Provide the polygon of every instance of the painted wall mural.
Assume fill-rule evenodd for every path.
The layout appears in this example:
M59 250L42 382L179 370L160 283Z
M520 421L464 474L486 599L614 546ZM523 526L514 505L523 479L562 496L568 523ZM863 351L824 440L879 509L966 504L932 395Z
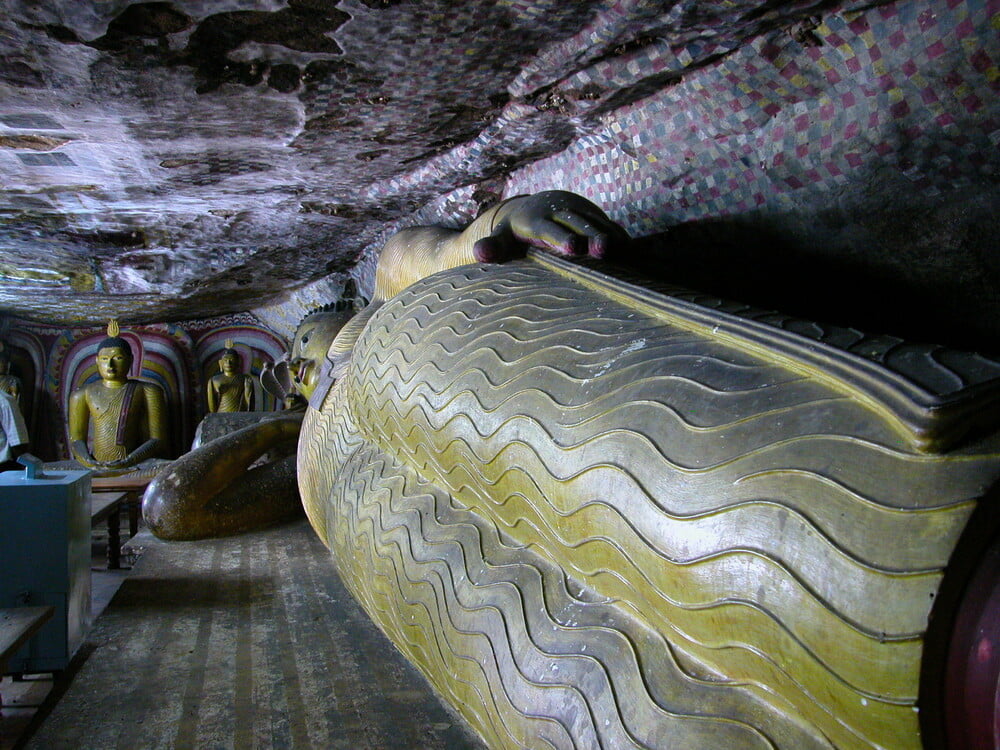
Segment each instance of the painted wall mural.
M648 261L666 268L673 281L756 304L823 312L845 323L975 350L985 338L994 351L1000 346L995 311L1000 302L1000 275L987 231L995 213L994 153L1000 138L1000 72L996 33L1000 9L988 0L930 0L917 3L837 4L790 29L775 29L740 47L719 37L670 46L652 34L639 46L602 59L546 89L548 100L580 115L581 131L560 154L432 200L407 221L391 225L366 248L354 272L361 290L371 294L375 258L386 237L404 224L462 225L478 212L487 188L498 197L562 188L591 198L635 237L651 239L641 247ZM618 90L633 84L648 87L648 97L616 108L604 95L589 99L585 92ZM492 130L454 154L475 166L496 146ZM459 167L445 158L407 179L432 183L436 172ZM528 70L510 86L513 98L531 91L536 83ZM390 180L371 189L389 201L407 186ZM592 47L589 39L568 39L551 55ZM839 303L839 289L851 285L857 297L849 310ZM914 303L925 293L939 298L933 311ZM517 108L511 104L508 126L517 133ZM830 283L818 284L805 270L814 268ZM698 3L699 11L708 14L720 3ZM780 283L793 274L801 292Z
M678 49L649 44L622 70L604 64L565 85L576 89L596 80L627 86L629 71L679 72L695 61L721 54L719 61L630 107L616 111L603 132L577 141L564 153L521 170L508 184L508 192L533 192L560 176L562 187L589 195L636 235L651 234L682 222L763 210L787 209L822 200L875 169L889 168L905 177L913 193L931 196L968 186L987 164L984 156L996 143L1000 123L989 105L1000 89L994 20L998 9L990 2L937 1L916 3L895 2L863 11L829 13L802 27L798 35L775 31L734 52L718 42L709 48L696 42Z

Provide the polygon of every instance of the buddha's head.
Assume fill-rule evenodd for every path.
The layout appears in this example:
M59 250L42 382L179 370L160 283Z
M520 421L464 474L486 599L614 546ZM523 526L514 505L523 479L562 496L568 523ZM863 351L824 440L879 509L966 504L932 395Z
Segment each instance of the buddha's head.
M222 373L226 375L234 375L242 371L241 362L239 354L235 349L231 340L227 340L219 360L219 368Z
M98 370L102 380L113 382L124 382L128 377L133 360L130 345L120 338L116 344L113 339L106 339L99 347L97 358Z
M295 389L308 400L318 384L330 345L343 327L354 315L353 311L348 310L316 311L308 315L302 320L296 332L290 356L289 369Z
M108 326L108 337L99 343L97 358L97 366L100 377L106 382L117 383L127 380L133 361L133 355L131 347L128 341L118 335L119 329L116 321L111 321Z

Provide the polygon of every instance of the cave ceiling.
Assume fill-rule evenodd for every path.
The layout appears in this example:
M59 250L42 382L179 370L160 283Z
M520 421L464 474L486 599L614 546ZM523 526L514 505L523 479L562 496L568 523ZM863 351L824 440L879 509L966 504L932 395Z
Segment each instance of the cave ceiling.
M90 324L115 316L132 323L203 318L256 308L326 275L348 272L387 223L399 222L436 197L467 187L483 206L497 198L509 171L557 152L598 125L606 114L676 82L678 74L638 69L614 87L586 71L629 66L635 50L650 44L686 44L700 39L730 50L775 27L807 35L809 18L828 2L594 2L590 0L185 0L139 3L116 0L1 0L0 34L0 312L58 324Z

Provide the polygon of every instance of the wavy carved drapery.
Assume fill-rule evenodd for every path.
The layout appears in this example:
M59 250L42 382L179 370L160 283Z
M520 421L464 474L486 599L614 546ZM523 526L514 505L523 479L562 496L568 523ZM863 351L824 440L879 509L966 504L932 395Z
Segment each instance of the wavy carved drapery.
M784 331L675 301L597 273L537 259L514 265L463 267L419 281L381 308L359 340L349 372L306 419L300 446L300 487L312 524L332 549L340 574L373 618L493 747L920 748L918 700L925 631L948 561L978 501L1000 474L997 440L985 438L951 453L933 452L960 433L948 412L918 408L923 387L878 363ZM988 378L950 402L991 404L996 381Z

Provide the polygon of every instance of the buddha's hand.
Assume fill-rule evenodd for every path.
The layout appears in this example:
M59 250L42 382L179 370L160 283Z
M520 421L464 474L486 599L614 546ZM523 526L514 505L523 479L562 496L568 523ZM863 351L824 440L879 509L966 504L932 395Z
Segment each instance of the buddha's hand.
M97 469L102 467L101 463L94 458L86 447L86 444L81 441L75 441L71 446L71 457L78 463L87 468Z
M260 376L260 381L264 390L273 396L279 401L283 401L296 392L292 383L292 378L287 353L282 359L272 364L266 362Z
M106 462L91 458L89 459L85 459L77 458L77 461L87 468L91 469L96 472L106 472L121 468L117 465L121 462L116 461Z
M565 191L545 191L532 195L513 198L497 210L490 235L477 241L473 249L474 257L480 262L501 262L523 256L528 245L570 256L589 255L597 259L612 256L630 239L628 233L612 220L597 206L582 196Z

